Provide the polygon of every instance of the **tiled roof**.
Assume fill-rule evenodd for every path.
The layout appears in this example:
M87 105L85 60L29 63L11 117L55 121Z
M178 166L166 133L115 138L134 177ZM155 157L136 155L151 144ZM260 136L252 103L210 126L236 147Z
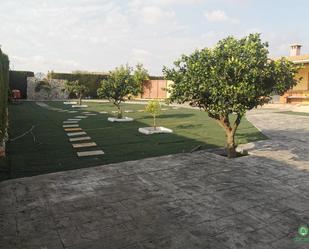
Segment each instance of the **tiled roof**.
M296 56L292 56L284 57L287 59L293 62L298 63L309 63L309 54L305 54L303 55Z

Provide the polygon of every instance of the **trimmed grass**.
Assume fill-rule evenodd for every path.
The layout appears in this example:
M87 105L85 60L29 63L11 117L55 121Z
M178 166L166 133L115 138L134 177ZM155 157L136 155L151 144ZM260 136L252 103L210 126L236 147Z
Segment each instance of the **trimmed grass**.
M277 112L280 114L285 114L294 115L305 116L309 116L309 113L303 112L298 112L288 111L284 111L282 112Z
M109 103L87 103L88 108L84 108L77 113L71 113L53 111L39 106L34 102L24 102L20 105L10 105L10 137L15 138L35 125L34 132L8 144L9 158L9 163L0 162L2 169L0 179L21 177L94 166L130 160L135 160L144 158L191 151L196 146L201 145L203 149L221 147L225 146L225 135L221 127L205 113L197 110L183 108L175 109L170 107L159 116L157 120L158 125L173 129L174 134L159 134L147 136L139 133L138 128L152 125L152 117L148 114L136 110L144 109L144 105L134 104L124 104L124 110L133 110L133 113L125 113L125 115L134 118L134 122L122 123L111 123L106 120L112 114L97 114L79 122L81 128L92 138L92 142L97 143L98 147L83 149L73 149L62 126L64 120L80 115L84 111L95 112L106 111L110 112L116 109ZM236 137L236 143L245 143L267 138L244 118L238 130ZM101 149L106 153L102 156L83 158L78 158L76 152ZM60 102L48 102L49 106L65 109L72 109L65 105Z

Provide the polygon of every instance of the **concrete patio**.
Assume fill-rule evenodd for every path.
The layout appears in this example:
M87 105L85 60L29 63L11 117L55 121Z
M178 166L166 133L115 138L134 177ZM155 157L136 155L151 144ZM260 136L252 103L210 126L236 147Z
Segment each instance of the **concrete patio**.
M181 154L64 172L7 181L0 183L0 248L11 249L125 249L138 248L179 249L264 248L285 249L309 248L309 243L295 242L298 226L309 223L309 117L279 114L270 110L261 110L248 113L248 118L272 139L249 145L251 156L229 160L223 157L202 151L189 154Z

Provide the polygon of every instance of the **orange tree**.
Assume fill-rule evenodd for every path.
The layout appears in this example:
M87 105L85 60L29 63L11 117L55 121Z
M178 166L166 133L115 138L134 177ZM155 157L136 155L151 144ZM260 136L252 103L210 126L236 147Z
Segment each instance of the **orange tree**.
M118 118L122 118L123 114L121 106L121 103L124 102L127 97L131 95L135 96L142 92L143 86L143 82L149 79L148 73L146 69L140 64L138 64L135 69L135 70L127 65L125 66L121 66L116 68L107 75L107 79L101 81L100 87L98 88L97 93L98 97L103 99L107 99L116 106L118 113Z
M78 99L78 104L81 105L82 103L82 98L89 92L89 88L86 86L80 83L79 80L75 80L73 81L66 81L64 86L64 90L68 92L70 94L74 94Z
M241 39L237 39L233 37L228 37L218 42L214 48L205 48L201 50L197 50L190 55L182 55L178 60L174 62L174 67L170 68L164 67L163 72L166 78L173 81L174 83L169 90L171 94L170 101L181 103L188 102L192 106L198 107L207 112L210 117L215 119L224 130L226 134L227 140L226 144L228 157L231 158L236 157L235 133L246 111L269 102L273 94L282 94L289 89L296 85L298 80L294 77L299 69L292 63L283 58L275 61L268 58L268 44L262 42L259 34L252 34ZM236 115L236 119L231 119L232 114Z

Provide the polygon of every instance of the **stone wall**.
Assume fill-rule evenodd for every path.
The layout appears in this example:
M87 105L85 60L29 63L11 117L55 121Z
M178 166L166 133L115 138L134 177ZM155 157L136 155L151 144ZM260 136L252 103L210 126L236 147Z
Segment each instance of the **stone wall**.
M65 87L64 86L65 81L63 80L55 79L51 79L47 80L50 86L50 92L45 91L47 90L42 89L38 92L34 91L37 85L41 80L34 77L28 77L27 80L27 99L32 100L61 100L68 99L68 94L61 90Z

